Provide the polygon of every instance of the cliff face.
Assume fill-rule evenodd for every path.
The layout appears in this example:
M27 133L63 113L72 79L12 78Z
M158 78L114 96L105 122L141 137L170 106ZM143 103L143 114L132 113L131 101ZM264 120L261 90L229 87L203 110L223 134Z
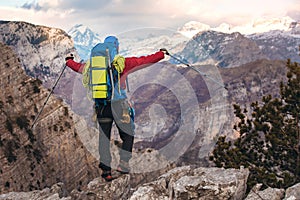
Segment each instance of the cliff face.
M73 41L69 35L64 31L60 29L36 25L24 22L4 21L0 21L0 42L1 42L9 46L13 49L20 60L21 67L24 69L27 75L40 79L46 88L50 88L53 84L65 63L64 57L71 52L78 58ZM61 81L66 88L72 87L74 74L70 70L66 70ZM65 90L65 88L58 85L56 92L58 95L70 103L71 101L70 94L70 90Z
M64 62L64 58L68 52L75 51L73 42L71 38L67 33L60 29L43 26L36 25L24 22L0 21L0 41L5 44L13 48L20 59L23 66L27 73L33 76L38 76L40 79L45 80L59 72L60 67Z
M61 181L65 184L67 189L77 188L99 175L99 170L97 167L97 160L87 150L82 143L75 128L75 123L79 124L83 129L85 123L69 109L68 105L61 100L52 95L49 100L35 128L31 129L32 121L44 102L49 91L42 87L40 81L26 75L21 65L20 60L11 48L1 43L0 44L0 81L1 85L0 104L0 193L12 191L28 191L36 189L40 189Z

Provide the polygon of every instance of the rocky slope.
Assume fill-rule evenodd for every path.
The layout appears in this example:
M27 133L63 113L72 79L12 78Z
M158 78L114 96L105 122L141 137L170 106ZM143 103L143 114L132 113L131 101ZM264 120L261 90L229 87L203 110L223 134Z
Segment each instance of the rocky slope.
M36 25L24 22L0 21L0 42L1 42L11 47L16 53L20 60L21 67L25 70L27 74L33 77L38 78L42 81L44 86L50 89L64 65L64 59L67 54L71 52L74 53L75 57L78 57L74 47L73 41L67 33L60 29L59 29ZM65 77L57 87L56 92L58 94L69 103L71 102L70 95L70 88L73 88L73 81L72 83L74 73L67 69L63 76ZM66 87L61 87L62 84Z
M278 30L274 30L267 33L253 34L252 34L248 36L247 37L256 42L256 43L259 47L264 55L265 55L270 59L278 59L285 60L290 59L299 63L300 59L298 55L298 46L300 42L300 22L299 24L294 26L291 30L287 31L288 32Z
M282 31L272 31L265 33L247 35L243 35L237 32L233 33L225 33L213 31L207 31L201 32L195 35L192 40L189 41L181 52L177 53L178 56L190 63L211 63L223 68L234 67L238 67L244 64L255 61L259 59L284 60L291 59L298 62L300 59L298 55L298 45L300 42L299 34L296 27L288 32Z
M51 96L35 128L31 130L31 124L35 116L40 109L49 91L42 87L39 80L26 75L23 69L19 59L11 48L1 43L0 44L0 72L1 93L0 96L0 130L1 134L0 139L0 193L12 191L29 191L50 186L58 182L64 182L67 189L80 187L99 175L99 170L97 167L97 160L89 152L82 143L74 124L79 122L83 128L85 123L70 110L68 105L64 103L61 99Z
M183 57L190 63L201 63L211 61L217 62L215 64L221 67L235 67L258 59L267 58L261 51L259 47L256 42L246 37L239 33L235 33L229 34L219 32L211 31L204 31L206 32L201 32L194 36L192 40L187 44L185 48L180 54Z

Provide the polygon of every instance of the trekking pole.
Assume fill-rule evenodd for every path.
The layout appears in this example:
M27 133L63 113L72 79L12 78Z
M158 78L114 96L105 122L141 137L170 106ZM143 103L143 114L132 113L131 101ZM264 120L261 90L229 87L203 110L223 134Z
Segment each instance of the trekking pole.
M115 93L114 88L114 82L112 69L110 57L109 50L107 47L106 52L106 53L108 61L109 74L112 87L112 92L111 96L112 94L111 99L115 98L114 97L114 91Z
M57 84L63 73L66 67L66 66L65 64L59 76L55 82L52 88L45 101L42 108L41 109L35 118L31 127L32 128L33 128L37 121L39 117L47 103Z
M228 88L222 83L216 80L204 73L197 69L193 66L188 63L185 62L172 55L167 51L166 50L166 55L168 55L172 58L185 65L188 67L189 67L203 76L206 77L219 85L225 89L228 90Z
M128 75L126 78L126 85L127 91L129 94L130 91L128 79Z

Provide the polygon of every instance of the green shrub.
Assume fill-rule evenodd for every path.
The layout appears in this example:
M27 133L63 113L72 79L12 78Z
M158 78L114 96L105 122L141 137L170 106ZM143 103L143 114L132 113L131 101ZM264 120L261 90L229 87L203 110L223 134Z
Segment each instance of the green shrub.
M280 84L280 98L274 98L270 95L263 97L261 103L255 102L251 103L251 114L246 110L241 109L240 105L234 105L235 114L239 121L233 128L240 133L240 137L234 141L227 141L225 136L219 138L212 155L210 158L218 167L231 168L238 168L241 166L247 167L250 171L247 186L248 191L257 183L263 183L263 188L271 187L276 188L286 188L300 181L300 129L299 125L300 115L300 68L297 63L292 63L288 60L287 65L288 71L287 76L289 82Z

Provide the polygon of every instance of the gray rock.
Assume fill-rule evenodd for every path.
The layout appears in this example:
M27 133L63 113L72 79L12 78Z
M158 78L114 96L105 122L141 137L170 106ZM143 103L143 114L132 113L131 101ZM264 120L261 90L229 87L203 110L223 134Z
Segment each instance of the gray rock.
M137 191L130 197L130 200L148 200L152 199L159 200L168 200L169 198L165 193L159 194L157 188L154 187L154 185L149 185L147 186L143 186L139 187Z
M246 189L246 184L249 173L248 169L240 169L242 170L234 169L208 168L198 168L193 171L193 175L189 175L182 177L174 183L173 188L174 199L206 199L242 199L245 193Z
M284 189L270 188L264 189L266 190L259 191L262 185L263 184L258 184L252 188L251 192L250 192L245 200L260 200L264 199L269 200L281 200L284 196Z
M31 199L38 200L71 200L71 197L63 197L65 189L64 190L64 185L61 183L59 183L54 185L50 188L46 188L42 190L37 190L30 192L12 192L0 195L0 200L17 200L15 199L22 200L27 200Z
M284 200L296 200L300 199L300 183L297 184L291 187L287 188L285 195L285 196Z
M146 199L144 200L157 199L215 199L242 199L246 190L246 184L249 173L248 169L240 169L242 170L234 169L208 168L199 168L193 169L189 166L173 168L167 173L163 175L153 182L145 184L136 189L129 200Z
M83 190L84 191L72 190L71 195L72 199L116 199L114 200L126 199L130 191L130 175L124 175L116 179L111 182L106 182L100 177L95 179L88 184L87 189Z

